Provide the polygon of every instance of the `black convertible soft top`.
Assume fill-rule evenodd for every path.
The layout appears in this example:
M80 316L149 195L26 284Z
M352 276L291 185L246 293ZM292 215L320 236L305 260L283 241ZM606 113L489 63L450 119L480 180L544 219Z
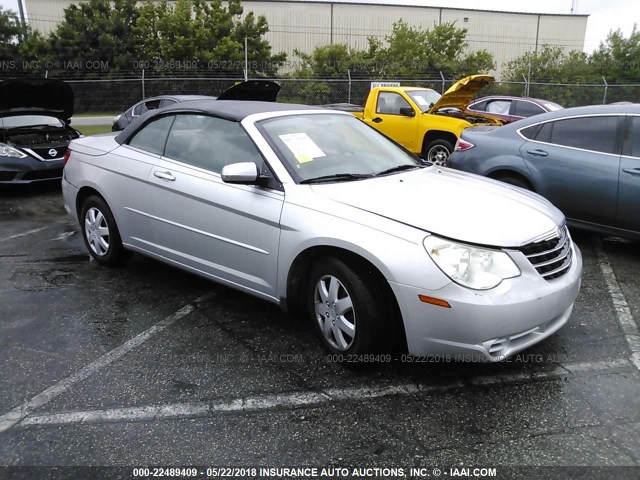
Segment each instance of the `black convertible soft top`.
M118 143L123 144L143 125L155 117L164 116L177 112L186 113L203 113L238 122L251 115L260 113L290 111L311 110L323 110L323 108L297 104L233 100L208 100L206 101L190 101L176 104L166 108L149 111L131 123L121 132L115 138ZM330 114L330 109L326 111Z

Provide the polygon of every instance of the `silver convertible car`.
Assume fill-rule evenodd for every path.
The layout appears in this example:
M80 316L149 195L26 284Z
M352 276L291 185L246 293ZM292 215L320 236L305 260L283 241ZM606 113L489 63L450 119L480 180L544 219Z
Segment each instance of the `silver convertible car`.
M66 209L79 223L89 254L99 263L114 266L126 260L128 252L138 252L275 303L289 311L309 315L323 343L332 353L356 355L404 347L413 355L452 355L459 359L497 361L533 345L557 331L569 319L580 285L582 261L579 249L572 241L561 212L540 196L494 181L442 168L431 167L347 113L304 106L246 101L187 102L145 114L120 133L82 138L71 143L62 183ZM437 209L426 207L439 197L448 199Z

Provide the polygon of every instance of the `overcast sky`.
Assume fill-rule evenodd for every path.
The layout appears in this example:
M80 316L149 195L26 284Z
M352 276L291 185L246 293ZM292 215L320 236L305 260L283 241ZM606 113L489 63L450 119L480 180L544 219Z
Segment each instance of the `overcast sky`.
M474 0L388 0L388 4L404 4L447 7L452 8L466 8L539 13L571 13L572 6L576 8L573 13L590 15L588 22L585 44L585 51L590 52L597 48L600 42L605 39L610 30L621 29L627 37L631 32L635 21L640 25L640 1L636 0L538 0L534 2L509 0L485 0L481 2ZM0 0L0 6L18 11L18 0ZM366 3L367 0L353 0L351 1Z

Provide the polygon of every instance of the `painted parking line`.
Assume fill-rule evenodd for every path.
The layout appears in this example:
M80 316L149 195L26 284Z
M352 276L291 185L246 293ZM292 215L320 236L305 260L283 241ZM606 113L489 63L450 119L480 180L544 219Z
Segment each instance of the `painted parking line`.
M613 305L617 320L623 332L628 345L631 351L631 361L640 371L640 330L632 315L624 294L621 289L607 255L603 248L599 238L596 242L596 249L599 265L607 286Z
M314 391L304 391L281 394L250 396L238 398L187 403L131 407L97 410L51 413L35 416L27 416L15 428L21 428L37 425L62 425L143 421L184 418L206 417L224 414L290 409L319 406L329 403L363 401L393 396L406 396L424 393L438 393L466 388L471 385L492 386L519 385L581 375L611 374L634 371L634 366L627 360L571 363L536 372L522 372L473 378L466 381L454 381L448 384L430 385L419 383L408 383L386 386L339 388Z
M200 297L188 304L151 327L118 347L110 351L72 375L62 380L20 405L0 417L0 432L7 430L26 418L32 410L41 407L68 390L77 383L87 378L112 363L141 345L154 336L194 311L199 303L209 300L215 296L218 292L211 292Z
M36 233L37 233L49 227L47 226L43 227L41 227L24 232L5 237L1 238L0 237L0 242L2 242L26 236Z

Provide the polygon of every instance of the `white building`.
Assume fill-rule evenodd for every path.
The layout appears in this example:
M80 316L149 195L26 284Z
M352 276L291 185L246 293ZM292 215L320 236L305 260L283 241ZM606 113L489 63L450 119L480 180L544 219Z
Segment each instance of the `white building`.
M267 18L270 28L267 38L275 52L286 52L289 60L294 60L293 51L311 52L315 47L335 43L345 43L357 49L366 49L368 37L373 36L382 39L391 32L393 23L401 19L413 26L429 28L440 23L454 22L458 26L468 29L467 38L470 50L487 49L493 56L498 69L495 73L499 76L501 65L545 44L562 47L565 51L583 50L588 15L520 13L390 4L382 0L371 0L367 3L356 3L344 0L242 0L245 12L252 11ZM33 28L44 33L51 32L62 19L64 8L74 2L70 0L22 0L28 20ZM406 0L410 3L417 0Z

